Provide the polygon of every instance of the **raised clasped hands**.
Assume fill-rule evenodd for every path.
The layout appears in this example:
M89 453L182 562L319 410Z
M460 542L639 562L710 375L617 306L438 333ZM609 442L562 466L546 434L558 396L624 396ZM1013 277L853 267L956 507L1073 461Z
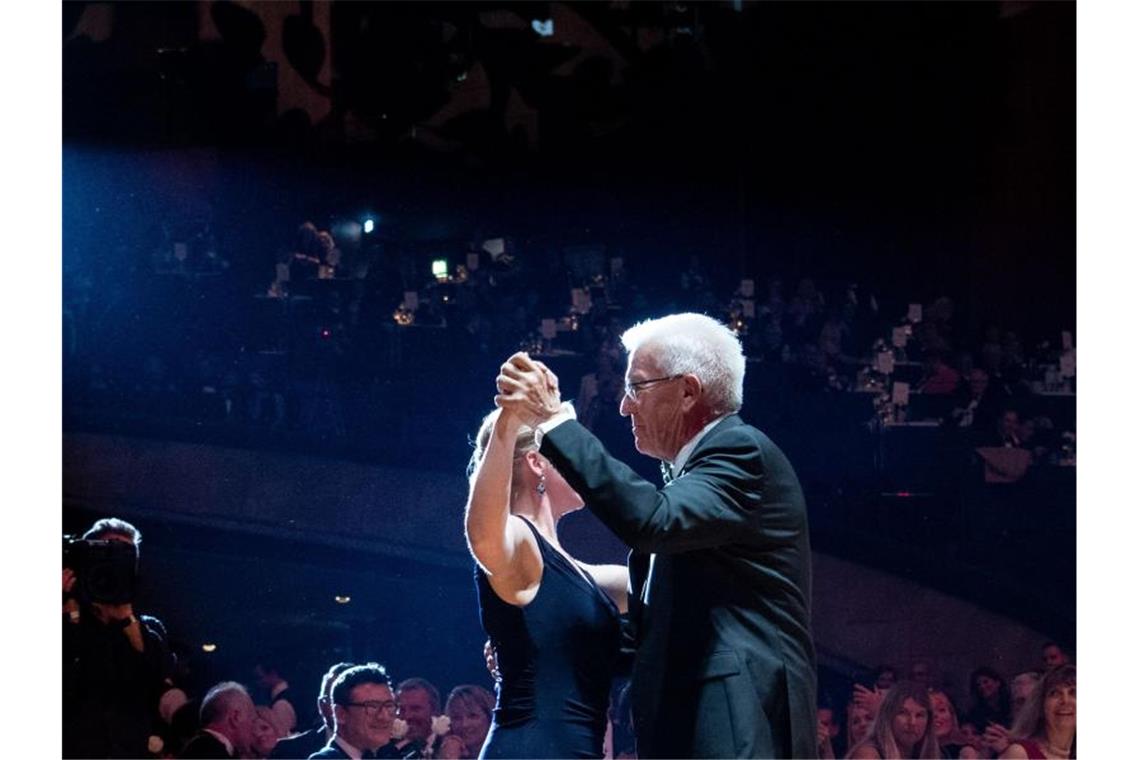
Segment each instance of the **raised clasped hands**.
M512 415L522 423L534 427L551 418L561 410L561 400L557 376L541 362L530 358L526 353L518 352L511 356L501 367L496 382L498 393L493 402L507 414Z

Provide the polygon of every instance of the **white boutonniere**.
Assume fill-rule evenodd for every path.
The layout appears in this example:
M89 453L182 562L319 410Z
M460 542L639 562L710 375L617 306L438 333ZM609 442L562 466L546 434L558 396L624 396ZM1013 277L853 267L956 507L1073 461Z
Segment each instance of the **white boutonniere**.
M426 741L423 753L424 758L430 758L433 756L435 744L438 739L450 732L450 718L444 714L439 716L432 716L431 721L431 733Z
M406 736L408 725L406 721L396 717L392 722L391 733L392 738L397 741L401 740Z

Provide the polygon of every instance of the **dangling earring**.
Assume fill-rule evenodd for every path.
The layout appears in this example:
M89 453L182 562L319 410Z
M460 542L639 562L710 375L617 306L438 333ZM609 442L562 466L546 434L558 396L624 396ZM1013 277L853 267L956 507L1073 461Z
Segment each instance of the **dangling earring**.
M536 490L539 495L545 494L546 490L546 485L545 474L540 475L540 480L536 486Z

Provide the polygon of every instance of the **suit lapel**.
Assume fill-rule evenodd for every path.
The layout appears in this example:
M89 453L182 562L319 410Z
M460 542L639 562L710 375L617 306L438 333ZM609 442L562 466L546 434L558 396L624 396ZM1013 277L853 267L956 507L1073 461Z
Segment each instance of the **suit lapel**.
M674 479L679 477L689 471L706 449L714 445L716 436L723 431L744 424L736 412L727 416L712 428L699 442L678 473L674 474Z

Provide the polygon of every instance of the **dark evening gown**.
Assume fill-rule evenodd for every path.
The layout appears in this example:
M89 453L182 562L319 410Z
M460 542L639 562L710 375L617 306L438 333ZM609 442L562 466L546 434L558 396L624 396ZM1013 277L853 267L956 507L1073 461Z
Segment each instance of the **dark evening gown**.
M491 727L479 757L485 758L602 758L611 683L617 668L621 638L618 607L594 581L586 578L524 518L537 540L544 566L540 587L533 600L523 608L505 603L495 594L482 570L477 567L475 573L482 625L496 650L501 678Z

